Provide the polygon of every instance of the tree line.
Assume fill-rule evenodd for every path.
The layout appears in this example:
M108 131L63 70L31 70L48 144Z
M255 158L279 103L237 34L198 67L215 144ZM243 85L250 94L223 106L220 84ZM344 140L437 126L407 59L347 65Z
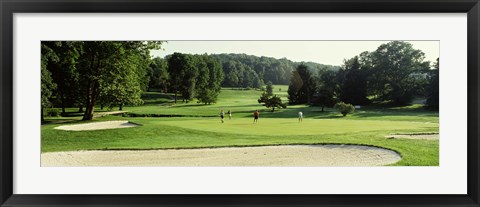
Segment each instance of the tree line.
M243 54L212 54L211 56L219 60L224 71L225 78L221 86L228 87L259 88L268 82L272 82L274 84L278 84L285 85L289 83L292 72L301 63L292 61L285 58L278 59L270 57L249 55ZM312 72L320 70L336 70L341 69L337 66L325 65L312 62L304 62L303 64L307 65Z
M415 49L409 43L396 41L381 45L374 52L365 52L345 61L341 67L329 66L310 62L302 63L294 62L284 58L279 59L241 54L209 54L196 55L176 53L163 57L151 58L150 50L160 49L163 43L159 41L42 41L41 46L41 93L42 121L45 108L55 107L61 108L64 114L66 108L77 107L83 115L83 120L92 120L95 105L110 108L116 106L121 110L124 105L135 105L142 104L141 93L153 89L172 94L175 101L181 97L181 101L188 102L196 98L199 103L209 104L215 103L222 87L261 88L266 81L268 87L274 84L289 84L288 94L290 104L314 104L329 108L339 101L356 105L365 105L373 101L386 102L398 105L404 105L410 103L414 97L422 96L427 98L428 107L438 110L438 61L432 64L426 61L423 52ZM277 107L285 106L268 92L260 102Z
M150 50L161 48L162 42L158 41L42 41L41 46L41 117L43 122L45 108L58 107L65 113L65 109L71 107L78 107L80 113L83 113L83 120L91 120L93 116L93 109L97 105L110 108L116 106L121 110L124 105L135 105L144 104L141 95L151 87L160 87L166 92L174 93L175 103L177 99L177 94L181 95L183 101L187 102L195 98L202 103L209 104L215 102L220 91L220 85L223 80L223 73L220 63L215 59L206 55L192 55L177 53L170 55L167 59L157 58L151 59Z
M438 96L439 64L438 60L434 63L425 60L425 54L420 50L414 49L412 44L400 41L393 41L388 43L380 45L375 51L370 52L366 51L352 58L345 60L340 70L319 70L316 74L309 70L307 65L303 64L298 65L291 75L288 92L290 104L312 104L321 106L323 111L323 107L331 107L340 101L356 105L367 105L374 101L394 105L409 105L415 97L422 97L426 98L426 104L428 108L438 110L439 104Z
M300 63L298 62L294 62L285 58L279 59L268 57L261 57L243 54L205 54L204 57L214 59L220 63L220 67L223 72L223 79L221 83L221 87L250 88L260 88L267 83L271 82L274 84L288 84L290 79L291 73ZM155 59L157 66L154 71L150 71L151 80L153 80L149 86L150 89L160 89L165 90L169 83L167 80L167 61L171 56L170 54L164 58L157 58ZM308 65L310 70L313 72L320 70L338 70L341 68L337 66L325 65L312 62L302 63Z

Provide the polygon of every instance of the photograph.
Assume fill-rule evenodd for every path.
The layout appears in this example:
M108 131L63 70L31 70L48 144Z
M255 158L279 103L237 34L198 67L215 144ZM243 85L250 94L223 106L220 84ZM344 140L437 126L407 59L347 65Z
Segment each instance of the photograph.
M245 1L171 0L91 0L87 1L45 0L0 0L2 14L1 31L0 132L0 206L229 206L233 207L364 206L480 206L479 130L480 58L480 0L418 0L408 1L386 0L297 1L293 0Z
M440 166L439 145L439 77L440 41L436 40L250 40L211 40L63 41L40 41L41 47L41 144L40 167L105 167L109 166L166 167L358 167Z

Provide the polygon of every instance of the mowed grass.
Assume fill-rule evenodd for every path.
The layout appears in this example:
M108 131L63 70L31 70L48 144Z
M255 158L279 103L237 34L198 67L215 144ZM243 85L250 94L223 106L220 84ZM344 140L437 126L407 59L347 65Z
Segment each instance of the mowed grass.
M172 118L162 117L155 118L147 117L129 117L109 116L95 119L94 121L125 120L139 124L142 126L130 128L88 131L64 131L53 128L66 124L85 123L74 118L68 119L57 118L47 119L51 123L42 126L42 152L47 152L81 150L116 150L131 149L137 150L154 149L223 147L240 146L282 145L297 144L355 144L375 146L394 150L401 154L402 160L393 165L410 166L439 166L439 140L390 139L385 137L390 134L403 133L438 133L438 113L424 110L421 105L392 108L380 106L370 106L357 109L353 114L343 117L337 112L327 107L325 112L320 112L321 108L303 105L289 106L273 113L256 102L262 91L250 90L223 89L217 104L207 105L194 103L182 104L172 104L171 94L148 93L144 95L146 105L135 107L126 107L125 110L134 113L187 115L186 117L176 117ZM232 121L226 117L225 123L221 124L219 116L220 109L232 110L233 114ZM261 110L259 124L253 124L251 113L256 109ZM297 114L299 110L304 112L305 117L302 123L298 122ZM213 117L188 117L188 115L197 115ZM278 88L274 87L274 93L278 93ZM284 98L287 90L282 88L281 92L285 92Z
M260 135L312 135L352 133L380 131L389 132L406 132L410 131L421 132L429 131L427 132L437 131L438 123L407 122L391 121L357 120L349 120L335 119L331 120L323 119L304 119L301 123L295 118L259 118L258 124L253 124L253 119L243 118L238 119L226 120L224 124L219 125L221 118L209 119L192 119L186 120L178 119L164 120L162 124L171 126L222 133Z
M333 119L337 118L346 119L354 119L365 120L370 119L374 120L399 121L432 122L438 123L438 112L433 112L424 110L422 105L418 104L405 107L393 107L393 108L378 106L367 106L360 109L356 109L355 113L346 117L342 117L338 112L331 108L325 108L323 113L320 107L313 107L305 105L299 105L289 106L285 109L277 109L273 114L270 109L265 107L258 103L258 99L263 92L261 91L252 89L248 90L241 89L223 88L219 96L216 104L206 105L192 101L188 103L182 103L179 97L176 104L173 103L173 94L162 94L154 92L148 92L142 97L150 99L145 99L145 104L141 106L129 107L124 107L124 110L134 114L145 115L157 114L164 115L196 116L213 117L217 117L221 110L227 111L230 110L234 117L251 117L253 112L258 109L261 113L261 116L271 118L293 118L298 116L298 112L302 111L305 118L326 119ZM273 93L281 97L284 102L288 103L288 85L274 85Z
M130 113L139 114L153 114L172 115L195 116L218 116L218 115L222 109L226 111L230 110L238 116L245 116L258 109L263 109L264 107L258 104L257 100L262 92L262 91L252 89L248 90L226 88L221 90L223 91L219 95L217 103L208 105L192 101L188 103L182 103L181 98L179 97L176 104L173 103L173 93L169 102L155 103L151 104L151 101L146 101L146 104L142 106L130 107L124 107L124 109Z

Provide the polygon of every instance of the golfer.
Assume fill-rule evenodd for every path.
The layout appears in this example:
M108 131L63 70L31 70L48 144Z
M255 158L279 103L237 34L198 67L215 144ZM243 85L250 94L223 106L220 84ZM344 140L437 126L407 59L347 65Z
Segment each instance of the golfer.
M227 113L229 117L229 120L231 120L232 114L230 110L228 110Z
M224 117L225 113L224 115L224 110L221 110L220 115L221 119L221 123L224 123Z
M304 121L303 120L303 113L300 111L298 114L299 123L300 122Z
M254 116L253 124L254 122L254 124L257 123L258 124L259 113L257 109L253 114Z

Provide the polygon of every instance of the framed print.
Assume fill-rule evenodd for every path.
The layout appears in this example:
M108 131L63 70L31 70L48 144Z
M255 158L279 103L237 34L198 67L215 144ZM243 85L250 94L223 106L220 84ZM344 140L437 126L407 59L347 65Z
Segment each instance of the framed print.
M479 206L478 130L479 10L478 0L454 1L329 1L189 1L44 1L1 1L1 123L1 206L139 206L368 206L372 205L399 206Z

